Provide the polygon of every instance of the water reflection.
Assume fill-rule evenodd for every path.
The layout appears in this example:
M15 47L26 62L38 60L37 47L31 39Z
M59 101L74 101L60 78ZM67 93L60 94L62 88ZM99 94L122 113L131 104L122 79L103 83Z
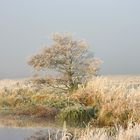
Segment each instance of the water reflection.
M0 116L0 126L15 127L44 127L51 126L55 123L54 122L53 120L49 120L44 118L35 118L24 116L25 117L21 116L23 117L17 116L1 115ZM55 125L56 127L56 122Z
M40 129L34 128L13 128L3 127L1 128L0 129L0 140L24 140L28 137L32 135L38 130Z
M25 140L31 136L32 136L37 132L42 130L46 130L46 129L48 130L51 126L53 129L54 124L56 128L56 124L51 121L41 118L22 117L22 118L18 116L19 117L11 116L1 116L0 114L0 140Z

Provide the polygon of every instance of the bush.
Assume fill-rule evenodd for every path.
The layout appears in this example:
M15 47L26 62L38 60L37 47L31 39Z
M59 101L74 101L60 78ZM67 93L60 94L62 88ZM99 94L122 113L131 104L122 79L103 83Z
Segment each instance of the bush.
M73 126L83 126L88 123L91 119L96 117L97 109L93 107L80 107L82 106L78 107L74 106L72 107L68 107L62 110L61 111L59 115L58 114L57 119L61 121L62 122L66 121L68 125Z

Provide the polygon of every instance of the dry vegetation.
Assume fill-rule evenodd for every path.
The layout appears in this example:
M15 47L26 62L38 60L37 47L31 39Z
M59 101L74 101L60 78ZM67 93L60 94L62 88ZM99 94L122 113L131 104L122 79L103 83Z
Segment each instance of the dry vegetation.
M84 127L89 124L90 127L78 133L82 133L78 139L81 140L100 139L107 140L105 139L124 140L136 140L140 139L140 124L139 126L140 120L140 80L139 76L135 77L123 77L123 79L116 77L96 77L89 81L87 85L79 86L78 90L73 93L69 94L59 93L53 92L48 88L44 85L34 83L30 80L17 81L11 82L5 82L5 86L1 84L0 93L0 105L1 113L9 113L7 114L30 116L44 118L52 118L56 121L62 122L66 121L67 125L74 126Z
M131 123L127 129L123 129L122 127L117 128L116 132L115 130L115 136L112 132L112 135L110 134L110 130L105 128L101 129L97 128L92 128L91 130L88 126L86 129L80 131L76 129L74 133L69 132L65 129L61 130L47 131L40 131L34 134L35 135L30 137L26 140L139 140L140 136L140 127L139 125L135 125L133 128Z

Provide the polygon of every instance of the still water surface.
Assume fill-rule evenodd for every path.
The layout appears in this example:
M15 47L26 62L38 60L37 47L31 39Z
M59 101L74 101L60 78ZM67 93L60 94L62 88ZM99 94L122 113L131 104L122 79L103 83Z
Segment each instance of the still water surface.
M51 128L54 127L50 125L53 123L51 122L49 122L45 120L39 119L32 119L28 118L24 119L11 117L3 116L0 115L0 140L25 140L29 137L34 135L37 132L41 130L47 130L51 127Z
M32 135L38 130L41 130L38 128L19 128L5 127L1 127L0 130L0 140L26 140L26 138Z

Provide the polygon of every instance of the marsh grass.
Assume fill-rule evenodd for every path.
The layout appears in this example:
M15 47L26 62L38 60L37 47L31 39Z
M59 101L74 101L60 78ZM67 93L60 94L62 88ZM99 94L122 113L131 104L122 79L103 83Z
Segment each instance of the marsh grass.
M27 139L30 140L139 140L140 138L140 125L136 124L135 123L135 127L132 123L129 123L127 129L122 128L121 126L117 127L109 128L100 128L90 127L90 125L87 125L85 129L77 128L76 130L76 128L70 131L70 129L69 131L65 125L63 128L63 129L48 131L40 131L36 133L32 136Z
M67 123L68 124L72 126L85 126L85 124L89 123L89 122L91 119L96 117L96 108L90 107L86 107L78 106L80 107L76 106L71 106L73 107L68 107L62 110L61 111L57 117L57 119L61 121L62 122L66 121Z
M3 115L3 112L16 115L22 116L43 117L47 118L48 117L53 118L57 121L58 120L62 121L60 122L66 121L67 125L74 126L81 126L88 123L93 127L89 132L84 132L83 137L90 140L89 134L91 133L93 128L97 128L101 131L102 129L109 128L119 127L119 133L115 130L116 139L121 140L122 137L126 137L123 135L127 135L128 132L136 134L133 130L139 131L140 115L140 88L139 84L140 82L139 78L133 79L125 77L123 80L115 79L108 77L95 77L89 81L86 86L81 84L78 89L78 90L71 94L58 93L50 91L45 85L41 85L35 84L35 85L30 81L23 82L11 84L4 86L0 88L0 111ZM105 140L106 133L100 132L96 135L102 136ZM136 124L131 129L129 125L129 121L132 124ZM90 138L93 139L93 137Z

